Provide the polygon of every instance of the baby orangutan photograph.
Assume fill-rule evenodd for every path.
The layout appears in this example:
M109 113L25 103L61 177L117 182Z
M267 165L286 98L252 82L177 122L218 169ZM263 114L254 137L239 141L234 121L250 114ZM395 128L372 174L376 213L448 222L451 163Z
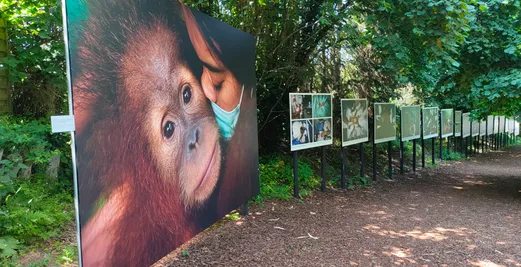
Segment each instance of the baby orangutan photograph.
M77 173L82 262L84 266L147 266L151 265L259 193L257 121L255 63L255 44L252 36L173 0L134 0L118 1L96 0L71 0L66 2L70 69L76 131Z

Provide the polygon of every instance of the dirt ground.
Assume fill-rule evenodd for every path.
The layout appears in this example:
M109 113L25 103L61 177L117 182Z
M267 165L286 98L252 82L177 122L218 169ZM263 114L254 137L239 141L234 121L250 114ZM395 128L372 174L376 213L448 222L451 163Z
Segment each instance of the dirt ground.
M461 162L443 162L439 167L420 170L416 174L396 175L393 180L381 180L370 188L356 191L342 191L328 188L326 193L315 192L313 196L302 200L280 201L270 201L258 206L250 206L250 216L234 220L228 219L207 230L159 262L156 266L381 266L521 266L521 147L515 147L504 151L486 153Z

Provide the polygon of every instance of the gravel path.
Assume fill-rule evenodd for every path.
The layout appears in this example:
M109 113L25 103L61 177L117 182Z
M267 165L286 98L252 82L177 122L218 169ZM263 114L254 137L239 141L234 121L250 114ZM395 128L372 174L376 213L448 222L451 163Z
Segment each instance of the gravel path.
M486 153L462 162L445 162L438 167L419 171L416 175L395 176L393 181L381 181L369 189L352 191L342 191L329 188L326 193L318 192L302 201L268 201L262 206L250 206L250 216L236 220L228 219L209 229L159 262L157 266L389 266L521 266L521 147L514 147L506 151Z

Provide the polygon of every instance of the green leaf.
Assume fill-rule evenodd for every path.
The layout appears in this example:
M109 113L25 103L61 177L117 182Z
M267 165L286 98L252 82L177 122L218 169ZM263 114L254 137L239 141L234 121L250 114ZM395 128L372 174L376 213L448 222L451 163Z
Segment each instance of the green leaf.
M2 257L9 258L17 255L18 254L16 250L20 248L20 244L18 240L10 236L5 236L0 238L0 256Z
M508 54L513 54L511 55L515 54L516 48L515 46L510 46L508 47L503 51Z

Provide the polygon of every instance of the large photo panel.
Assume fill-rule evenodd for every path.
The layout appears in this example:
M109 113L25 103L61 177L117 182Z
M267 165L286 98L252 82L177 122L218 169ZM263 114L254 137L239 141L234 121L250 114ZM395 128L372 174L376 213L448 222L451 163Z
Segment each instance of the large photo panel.
M255 44L252 36L172 0L142 1L67 0L66 9L70 58L70 73L75 117L78 183L82 262L83 266L149 266L259 193L255 60Z
M438 128L439 123L438 116L438 107L425 107L427 108L423 108L422 117L423 115L423 139L428 139L436 137L439 135Z
M366 99L342 99L341 102L342 136L342 146L347 146L369 141L368 140L369 135L368 114L368 103Z
M441 128L442 138L444 138L455 135L454 134L454 128L453 130L454 122L454 113L453 109L442 109L441 112Z
M494 116L487 116L487 134L490 135L494 133Z
M480 125L479 121L474 119L475 120L471 120L472 130L472 137L478 136L479 135Z
M470 136L470 113L466 113L462 114L462 120L463 130L462 137L466 137Z
M514 133L514 118L508 118L507 121L507 132L510 134Z
M332 110L332 94L324 93L289 93L290 119L290 129L291 151L295 151L305 149L327 145L331 145L333 139L332 135L333 131Z
M486 121L484 120L480 120L480 128L479 130L480 136L485 136L486 134L486 129L487 131L486 125Z
M499 133L504 133L505 131L505 118L507 117L503 116L500 116L499 119Z
M420 111L421 109L419 105L413 106L405 106L401 107L401 141L407 141L417 139L421 137L420 115L421 116Z
M374 143L376 144L396 140L396 108L395 104L389 103L374 103Z
M454 136L456 137L460 137L461 135L461 123L462 111L455 111L454 124Z
M508 128L508 132L509 134L513 134L514 132L515 123L515 119L514 118L510 118L508 123L509 127Z

